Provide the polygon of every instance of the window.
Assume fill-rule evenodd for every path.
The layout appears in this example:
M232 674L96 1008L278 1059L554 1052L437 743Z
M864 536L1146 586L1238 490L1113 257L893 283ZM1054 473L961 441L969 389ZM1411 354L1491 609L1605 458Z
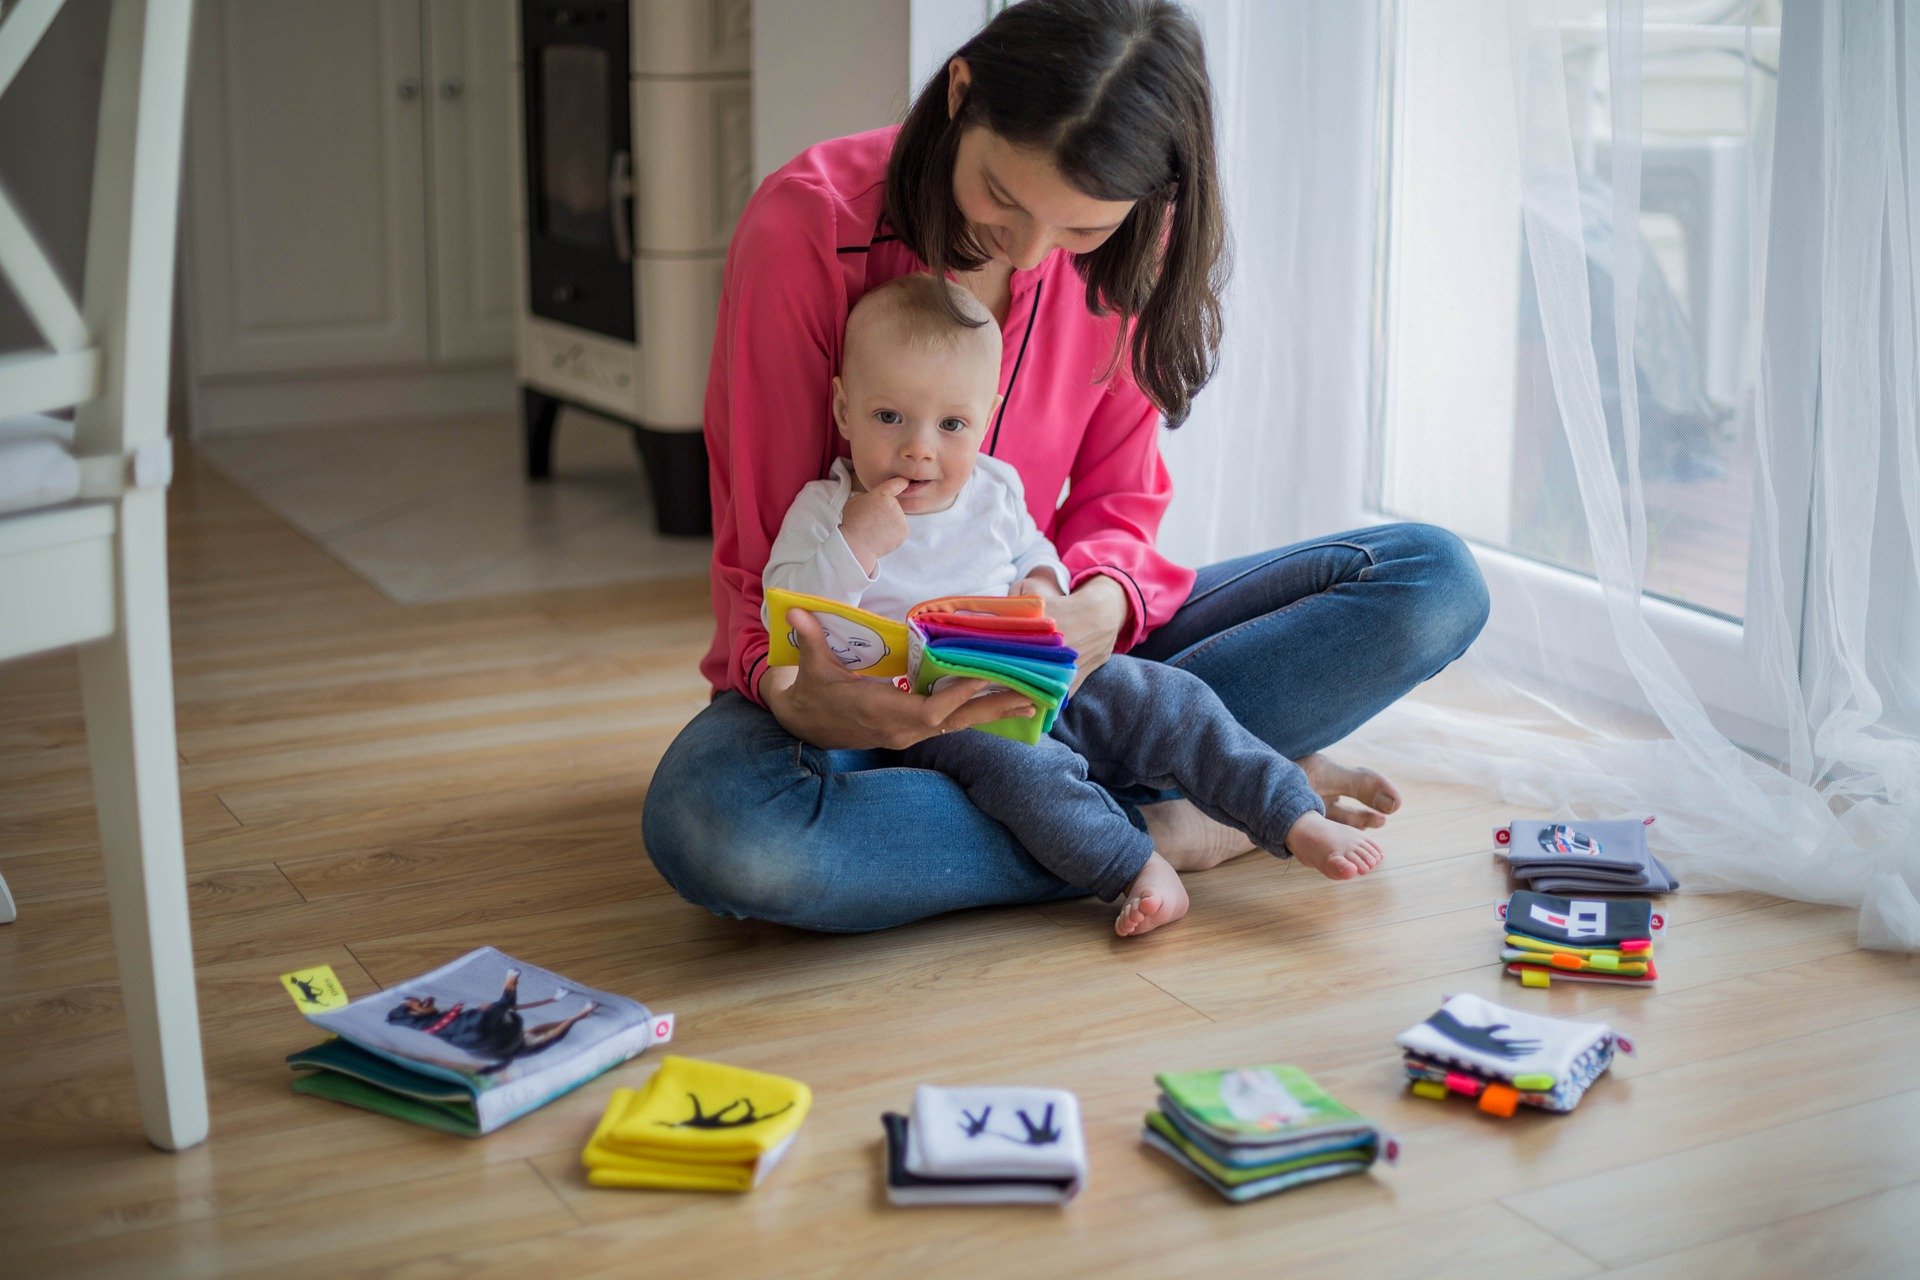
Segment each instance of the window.
M1642 34L1638 213L1615 228L1605 0L1569 0L1531 10L1558 16L1558 47L1586 258L1592 341L1616 474L1643 482L1647 524L1645 589L1664 638L1709 701L1761 720L1725 660L1742 652L1752 556L1758 264L1765 262L1781 0L1647 0ZM1592 572L1589 526L1562 427L1524 239L1521 202L1533 192L1521 167L1509 6L1502 0L1440 5L1404 0L1383 11L1373 407L1366 498L1377 517L1439 522L1473 541L1496 591L1496 626L1501 592L1529 597L1534 628L1545 615L1566 626L1568 653L1606 667L1611 645L1582 645L1581 630L1607 627ZM1638 277L1631 367L1640 415L1637 469L1627 467L1614 330L1614 235L1634 237Z

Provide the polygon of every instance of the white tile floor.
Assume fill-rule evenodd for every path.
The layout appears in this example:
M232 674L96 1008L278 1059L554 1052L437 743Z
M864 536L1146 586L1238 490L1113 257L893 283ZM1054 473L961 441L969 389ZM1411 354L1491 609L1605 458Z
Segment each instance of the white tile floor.
M392 599L410 603L705 574L712 547L706 539L663 538L654 531L650 496L627 429L572 410L563 412L556 438L553 478L535 484L524 480L519 424L507 418L412 425L340 427L216 436L193 443L201 456Z

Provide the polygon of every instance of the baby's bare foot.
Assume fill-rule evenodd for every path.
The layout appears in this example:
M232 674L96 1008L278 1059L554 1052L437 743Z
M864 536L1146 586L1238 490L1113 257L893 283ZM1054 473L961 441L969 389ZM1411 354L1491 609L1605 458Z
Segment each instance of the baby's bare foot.
M1252 850L1253 846L1245 834L1212 819L1187 800L1183 798L1141 807L1141 813L1154 846L1177 871L1182 873L1206 870Z
M1188 912L1189 899L1178 872L1168 860L1156 852L1150 858L1129 888L1121 911L1115 923L1116 933L1123 937L1136 936L1178 920Z
M1384 856L1376 842L1356 829L1311 811L1297 820L1287 835L1286 845L1296 860L1331 879L1344 880L1364 875L1376 867Z
M1383 825L1387 815L1396 811L1402 802L1396 789L1383 775L1371 769L1341 765L1320 752L1297 761L1326 806L1328 819L1357 828L1371 828Z

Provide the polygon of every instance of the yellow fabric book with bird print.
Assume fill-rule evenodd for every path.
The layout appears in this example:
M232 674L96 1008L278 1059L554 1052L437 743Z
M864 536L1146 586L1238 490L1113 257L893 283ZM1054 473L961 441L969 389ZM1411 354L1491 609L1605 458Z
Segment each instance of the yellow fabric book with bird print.
M581 1158L594 1186L746 1191L757 1185L786 1152L811 1106L812 1095L806 1084L781 1076L668 1054L657 1073L639 1089L616 1089Z

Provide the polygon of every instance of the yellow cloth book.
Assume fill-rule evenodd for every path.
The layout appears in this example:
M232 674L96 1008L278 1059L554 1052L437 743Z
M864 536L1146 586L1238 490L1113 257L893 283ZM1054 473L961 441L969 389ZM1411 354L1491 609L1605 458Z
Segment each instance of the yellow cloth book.
M758 1183L784 1153L810 1108L811 1092L805 1084L780 1076L670 1055L641 1090L616 1089L581 1158L594 1186L746 1191Z

